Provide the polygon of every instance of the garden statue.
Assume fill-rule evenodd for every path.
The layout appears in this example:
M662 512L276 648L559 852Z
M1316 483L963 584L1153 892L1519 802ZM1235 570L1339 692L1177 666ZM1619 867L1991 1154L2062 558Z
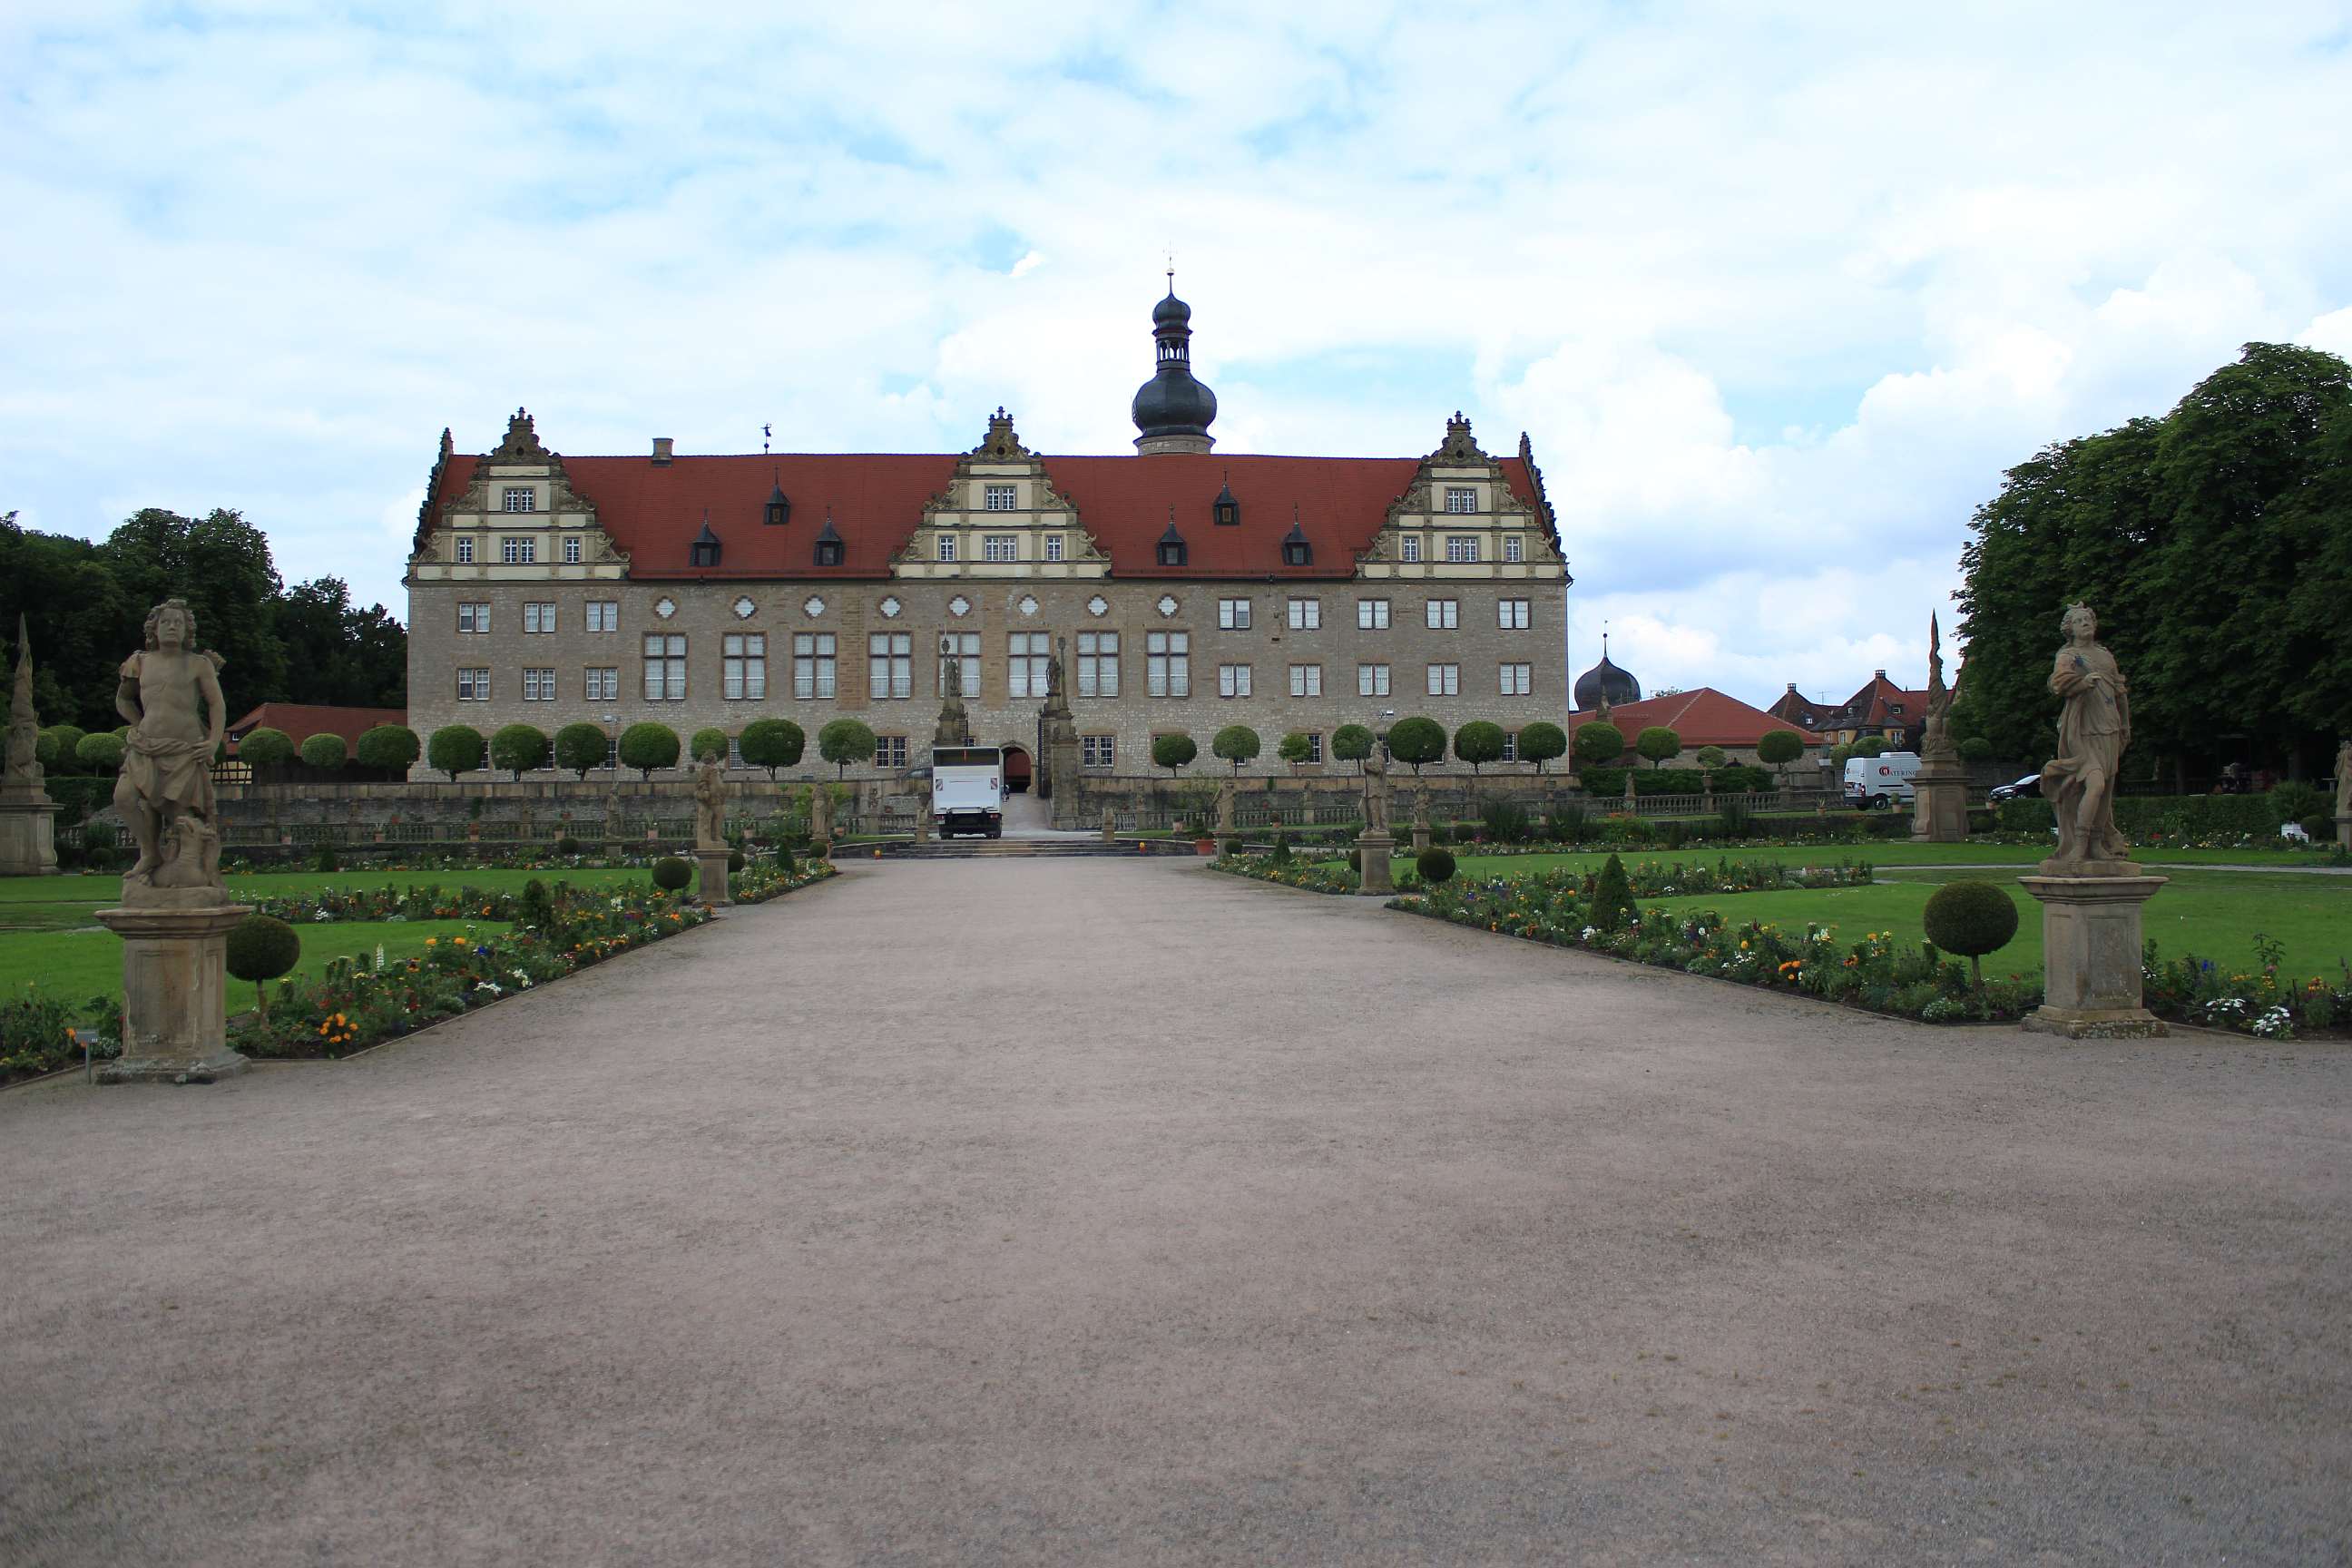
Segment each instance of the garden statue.
M716 752L706 752L698 764L694 789L697 847L703 850L726 848L724 825L725 790L720 762Z
M933 746L961 746L971 744L969 721L963 700L961 660L954 651L950 640L942 637L940 674L941 706L935 727Z
M1957 746L1949 732L1949 715L1955 696L1944 682L1938 623L1936 615L1931 611L1927 709L1921 750L1923 761L1957 757Z
M1103 807L1100 834L1102 841L1106 844L1115 842L1117 827L1117 816L1115 806L1107 803Z
M131 826L141 853L124 879L126 901L137 889L222 887L218 866L220 848L211 766L226 724L224 701L217 677L219 655L194 651L195 618L184 601L174 598L156 606L145 619L143 648L122 663L116 698L117 710L132 726L113 799L116 809Z
M822 782L812 784L809 819L809 835L815 852L821 855L828 854L834 835L834 800L829 787Z
M1363 832L1384 835L1391 828L1391 805L1385 749L1377 745L1362 762L1362 801Z
M2336 787L2334 816L2339 846L2352 849L2352 736L2340 741L2336 761Z
M2063 701L2059 728L2059 754L2041 772L2042 794L2053 803L2059 837L2058 852L2042 865L2048 874L2133 875L2138 870L2128 861L2128 845L2114 823L2114 793L2121 755L2129 743L2129 712L2126 683L2111 653L2096 641L2097 619L2089 605L2071 605L2061 619L2068 642L2058 653L2048 685Z
M5 741L5 768L0 774L0 876L38 876L57 873L53 822L58 806L44 788L45 771L38 759L38 721L33 700L33 669L26 621L21 613L17 640L18 655Z
M1967 773L1951 735L1949 720L1954 696L1944 681L1938 620L1931 611L1927 712L1920 749L1920 764L1914 777L1914 818L1911 838L1916 842L1958 843L1969 835Z
M1062 651L1066 640L1057 637L1054 652L1048 656L1047 669L1046 699L1048 709L1061 707L1064 696L1064 666Z
M33 671L26 619L20 612L17 643L18 655L5 745L5 784L38 786L45 773L37 759L38 722L32 694Z
M1234 833L1234 807L1235 787L1234 781L1229 777L1221 781L1217 786L1216 833L1222 837Z

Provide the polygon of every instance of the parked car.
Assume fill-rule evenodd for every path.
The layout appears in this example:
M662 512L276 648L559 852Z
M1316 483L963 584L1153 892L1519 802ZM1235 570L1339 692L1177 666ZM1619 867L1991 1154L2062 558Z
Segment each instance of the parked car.
M1990 791L1988 800L1995 805L2012 799L2042 798L2041 774L2037 772L2008 784L1996 786Z
M1846 763L1843 782L1843 797L1857 809L1889 810L1898 804L1909 804L1916 798L1913 779L1920 765L1920 758L1914 752L1888 752L1874 757L1853 757Z

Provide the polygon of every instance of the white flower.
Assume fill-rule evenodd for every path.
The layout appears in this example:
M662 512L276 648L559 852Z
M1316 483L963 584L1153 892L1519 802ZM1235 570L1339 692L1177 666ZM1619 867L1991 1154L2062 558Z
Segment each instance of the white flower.
M490 981L482 981L478 984L476 990L488 993L494 996L504 994L502 988Z
M331 921L333 917L329 910L321 908L315 911L313 918L315 921L322 922Z
M1587 926L1580 931L1580 940L1589 942L1599 933L1598 928L1593 926Z
M520 988L529 988L532 983L530 977L525 970L519 968L509 972L520 982Z

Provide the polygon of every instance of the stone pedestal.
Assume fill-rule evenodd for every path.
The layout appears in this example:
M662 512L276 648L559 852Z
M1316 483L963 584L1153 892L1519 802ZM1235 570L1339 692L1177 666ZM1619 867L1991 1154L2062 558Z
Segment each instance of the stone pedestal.
M723 847L718 849L698 848L696 857L699 868L698 900L706 906L716 908L731 905L731 893L729 882L730 850Z
M1103 814L1100 829L1100 840L1106 844L1115 843L1117 831L1115 811L1107 807Z
M1360 852L1360 875L1359 892L1365 895L1390 897L1394 892L1391 862L1395 847L1394 837L1386 833L1368 833L1359 837L1355 844Z
M100 1082L207 1082L244 1071L248 1059L226 1046L226 934L252 911L243 905L226 904L222 888L208 887L174 889L141 889L132 906L95 911L95 918L124 940L124 1055L97 1069Z
M918 844L923 844L930 841L932 830L932 812L929 799L919 800L914 815L913 841Z
M0 789L0 876L37 876L57 874L58 868L55 850L53 818L58 807L37 784Z
M1968 837L1968 781L1965 768L1955 759L1925 761L1914 778L1915 813L1911 839L1915 842L1958 843Z
M2018 880L2042 905L2045 982L2045 1003L2021 1021L2027 1029L2075 1038L2153 1037L2169 1034L2167 1026L2142 1005L2142 907L2169 879L2138 874L2126 861L2116 866L2091 863L2088 875L2029 875Z

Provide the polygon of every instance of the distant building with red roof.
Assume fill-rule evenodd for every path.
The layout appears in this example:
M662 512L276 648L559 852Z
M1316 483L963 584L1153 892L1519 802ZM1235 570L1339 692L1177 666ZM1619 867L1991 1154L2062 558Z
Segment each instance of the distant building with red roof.
M1675 730L1683 745L1685 766L1691 752L1706 746L1720 747L1737 762L1755 763L1755 748L1766 731L1795 728L1810 749L1824 743L1822 735L1791 723L1771 712L1755 708L1712 687L1701 687L1610 707L1609 722L1622 731L1629 744L1643 728L1660 727ZM1598 713L1580 713L1579 721L1591 721Z
M1866 736L1879 736L1895 744L1925 724L1928 693L1903 689L1892 682L1884 668L1874 671L1871 680L1843 703L1819 703L1802 696L1794 681L1770 707L1770 714L1792 725L1819 731L1831 744L1846 744Z
M384 725L405 725L406 710L270 702L257 706L225 729L228 753L233 759L242 737L259 728L274 729L290 737L298 744L314 735L329 732L344 740L347 753L355 750L359 737L370 729Z

